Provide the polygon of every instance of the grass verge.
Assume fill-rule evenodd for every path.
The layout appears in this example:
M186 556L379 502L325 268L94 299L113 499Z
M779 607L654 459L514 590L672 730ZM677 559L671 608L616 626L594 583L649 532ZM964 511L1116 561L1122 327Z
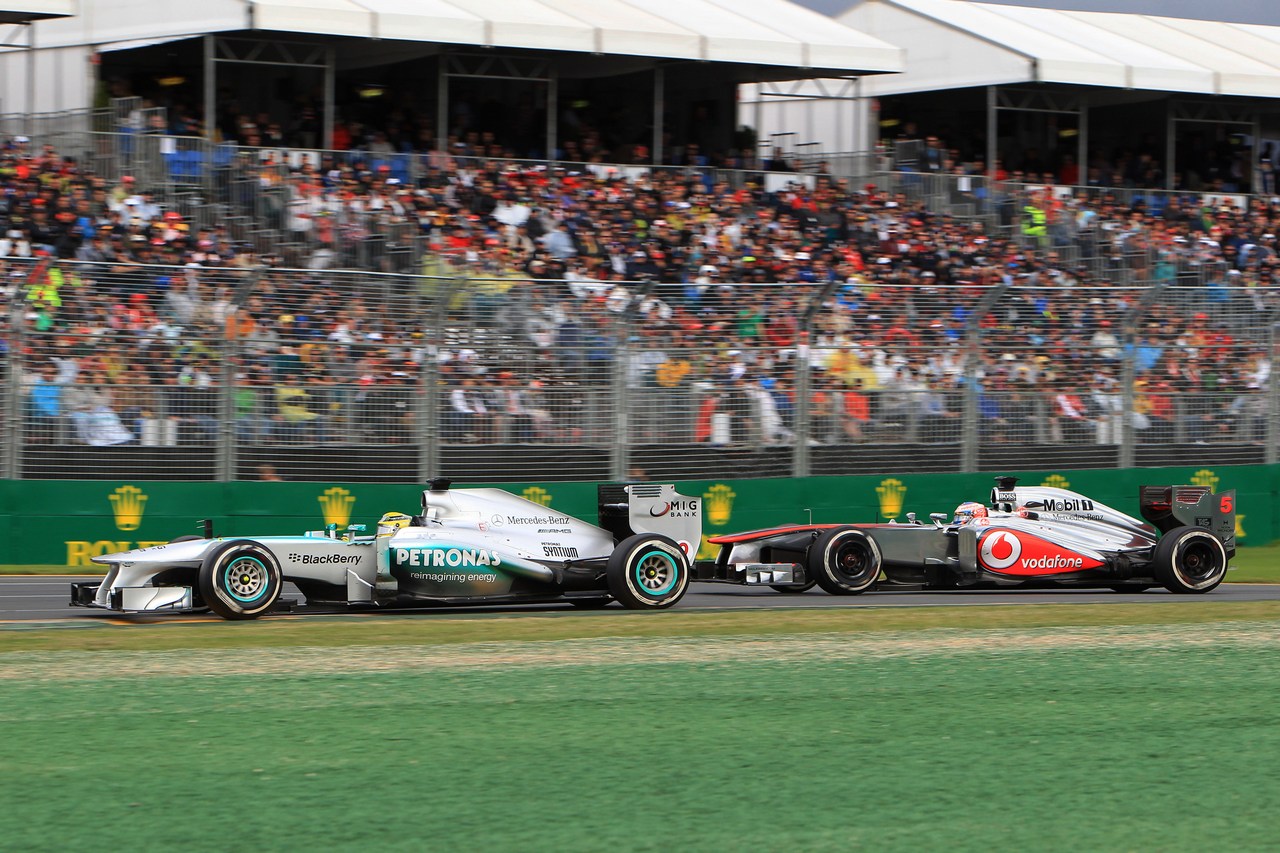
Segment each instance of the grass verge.
M877 850L1261 850L1273 847L1280 751L1280 644L1272 622L1144 628L1017 628L996 632L943 629L924 642L912 631L884 634L875 652L849 639L782 632L741 655L743 641L708 640L677 657L659 640L545 642L541 661L505 664L500 655L474 667L424 665L377 646L335 648L290 672L182 677L180 654L162 653L169 667L113 678L111 660L138 660L134 653L106 652L100 675L60 680L55 664L80 654L9 655L0 660L0 801L0 829L10 849L230 850L241 849L568 851ZM213 651L208 660L279 662L280 649ZM14 658L49 664L15 678L4 664ZM542 626L626 623L611 619L537 620ZM129 633L157 639L191 625ZM902 615L866 613L882 629ZM684 622L648 617L648 625L673 630ZM361 669L325 668L357 656Z

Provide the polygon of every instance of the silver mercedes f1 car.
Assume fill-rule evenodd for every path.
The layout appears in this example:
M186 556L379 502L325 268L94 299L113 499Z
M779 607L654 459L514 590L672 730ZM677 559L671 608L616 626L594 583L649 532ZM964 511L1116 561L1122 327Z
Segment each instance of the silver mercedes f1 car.
M168 544L94 557L109 568L101 582L72 584L70 604L130 613L211 611L227 619L253 619L276 608L285 582L294 583L310 604L376 607L421 606L436 604L500 604L566 601L581 607L601 607L615 600L632 609L655 610L673 606L687 591L693 554L701 537L701 499L679 495L671 484L600 487L600 525L590 524L496 488L452 489L448 479L438 478L423 492L421 514L387 513L370 536L355 524L343 536L334 528L292 536L182 537Z
M830 594L857 595L877 587L900 585L938 589L1028 586L1100 587L1133 592L1161 585L1173 593L1204 594L1220 585L1236 550L1235 491L1216 493L1203 486L1141 486L1139 496L1140 520L1072 491L1042 486L1019 486L1015 477L998 477L988 504L962 503L954 514L934 513L926 525L909 513L907 524L803 524L711 537L709 542L721 546L716 559L696 565L694 581L765 585L782 592L803 592L816 584Z

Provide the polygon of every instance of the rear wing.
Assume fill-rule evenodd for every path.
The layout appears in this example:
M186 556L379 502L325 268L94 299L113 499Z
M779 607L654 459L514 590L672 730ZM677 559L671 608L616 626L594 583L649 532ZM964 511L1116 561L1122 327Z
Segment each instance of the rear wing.
M680 495L673 485L634 484L630 485L598 485L599 525L611 533L618 542L634 534L651 533L667 536L677 542L691 560L700 545L702 530L702 498Z
M1142 517L1163 533L1180 526L1199 527L1210 531L1221 541L1229 557L1235 555L1236 517L1235 489L1215 494L1210 487L1190 485L1169 486L1140 486L1140 510Z

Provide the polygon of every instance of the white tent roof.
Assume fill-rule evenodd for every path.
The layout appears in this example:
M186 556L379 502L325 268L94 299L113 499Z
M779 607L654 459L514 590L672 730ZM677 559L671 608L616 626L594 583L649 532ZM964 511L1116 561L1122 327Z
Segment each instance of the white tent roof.
M76 0L0 0L0 24L11 24L74 15L76 11Z
M256 30L460 45L681 59L854 73L894 72L903 69L903 50L785 0L456 0L201 0L197 3L158 3L153 0L81 0L82 14L74 19L41 24L37 41L41 46L84 45L234 31Z
M907 70L903 75L868 80L867 93L882 95L984 85L1041 82L1203 94L1280 97L1280 28L1132 14L1070 11L947 0L866 0L839 17L840 22L907 48Z

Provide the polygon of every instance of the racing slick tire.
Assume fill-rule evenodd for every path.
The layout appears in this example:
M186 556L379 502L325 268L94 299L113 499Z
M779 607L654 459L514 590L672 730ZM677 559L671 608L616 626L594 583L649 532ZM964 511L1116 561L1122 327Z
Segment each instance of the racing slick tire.
M808 582L800 586L790 585L770 585L770 588L779 593L786 594L800 594L808 591L816 585L817 581L811 578Z
M1223 581L1228 565L1228 558L1222 542L1209 531L1198 527L1182 526L1165 533L1156 544L1153 560L1153 576L1171 592L1183 594L1204 594L1216 588Z
M809 546L807 553L807 567L809 574L823 590L834 595L858 595L874 587L882 569L882 556L878 545L866 532L850 527L838 527L826 531Z
M199 573L199 589L204 602L214 613L228 620L244 620L253 619L269 611L278 600L283 584L282 571L275 557L266 549L254 542L245 540L232 540L217 547L205 557Z
M608 559L606 574L609 590L614 598L630 609L647 610L668 608L676 603L687 592L690 576L688 561L678 544L670 538L654 534L637 534L623 540L614 550Z

